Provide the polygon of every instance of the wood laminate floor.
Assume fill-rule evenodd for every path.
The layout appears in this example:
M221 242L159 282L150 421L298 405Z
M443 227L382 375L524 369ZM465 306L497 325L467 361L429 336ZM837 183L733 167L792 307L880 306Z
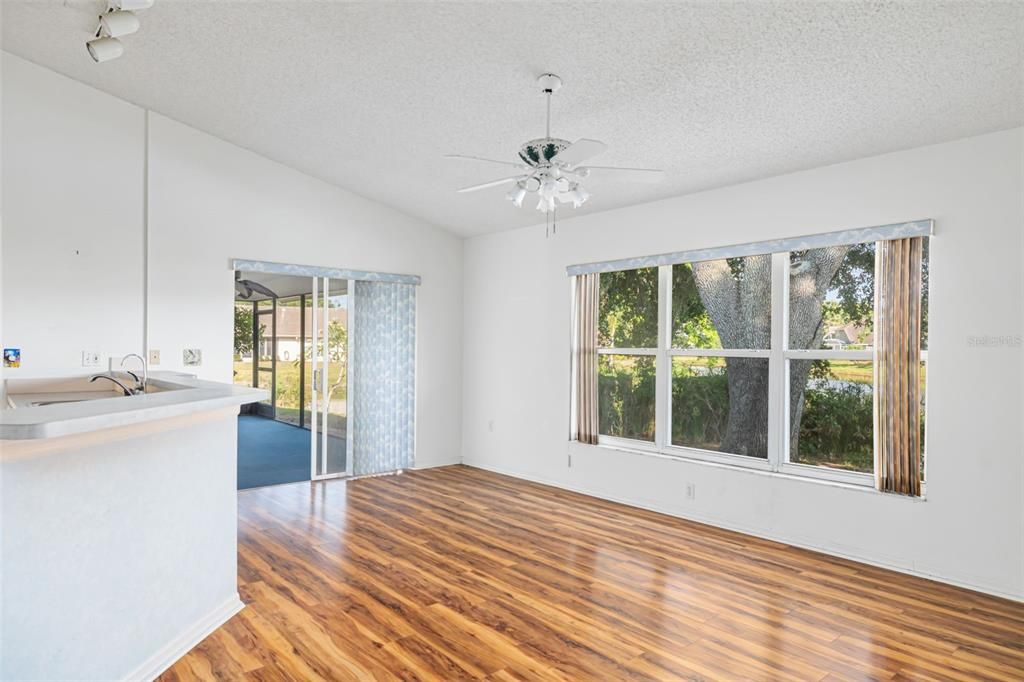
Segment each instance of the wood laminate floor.
M239 583L246 608L175 664L161 679L342 680L388 679L755 680L1024 680L1024 605L731 532L466 467L458 466L348 482L303 483L239 493Z

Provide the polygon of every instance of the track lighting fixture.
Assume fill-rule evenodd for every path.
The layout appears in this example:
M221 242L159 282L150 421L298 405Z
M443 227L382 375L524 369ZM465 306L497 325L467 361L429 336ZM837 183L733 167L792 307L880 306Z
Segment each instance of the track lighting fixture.
M111 60L121 56L124 50L123 44L117 38L109 37L100 37L87 41L86 45L89 55L95 62L99 63Z
M99 28L102 34L109 37L116 38L134 33L140 28L139 20L133 12L125 10L112 11L100 16L99 21Z
M109 0L106 12L98 17L98 25L93 38L86 42L86 48L91 58L96 62L105 62L121 56L124 51L124 46L117 38L135 33L139 29L140 23L138 18L132 10L149 9L153 4L153 0Z

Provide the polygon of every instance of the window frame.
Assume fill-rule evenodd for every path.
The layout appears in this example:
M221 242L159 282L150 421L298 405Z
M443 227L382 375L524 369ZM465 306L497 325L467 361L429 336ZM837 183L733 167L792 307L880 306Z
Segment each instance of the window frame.
M874 466L872 472L858 472L790 461L789 360L838 359L875 361L874 350L789 349L789 301L790 251L771 252L771 336L769 349L687 349L672 347L673 326L672 311L673 267L679 263L658 265L658 317L657 348L630 348L598 347L598 355L654 356L655 360L655 437L653 443L599 433L597 445L687 460L694 460L870 488L875 486ZM766 459L672 444L671 440L672 362L674 357L739 357L767 359L769 368L768 399L768 450ZM928 350L921 349L921 362L927 367ZM926 452L927 422L921 456ZM925 411L928 404L926 382L925 391ZM924 467L929 459L924 456Z

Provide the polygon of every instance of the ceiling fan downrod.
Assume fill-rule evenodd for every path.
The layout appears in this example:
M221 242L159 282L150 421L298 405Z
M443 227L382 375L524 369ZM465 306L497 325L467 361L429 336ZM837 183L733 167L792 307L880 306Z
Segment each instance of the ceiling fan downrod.
M551 95L561 87L562 83L561 78L554 74L547 73L540 76L537 81L546 96L547 113L546 118L546 138L551 139L550 125L551 117Z

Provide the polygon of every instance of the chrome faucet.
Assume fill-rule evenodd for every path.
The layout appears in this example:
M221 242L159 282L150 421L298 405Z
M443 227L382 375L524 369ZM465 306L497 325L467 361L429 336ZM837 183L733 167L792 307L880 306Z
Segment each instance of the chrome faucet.
M125 370L134 378L137 384L137 388L139 392L145 393L148 383L148 366L146 361L140 354L132 353L123 357L121 363L121 367L124 367L126 361L131 358L137 358L142 364L143 377L141 379L133 372Z
M94 382L98 379L106 379L112 382L122 389L125 396L131 396L136 394L136 390L130 389L126 385L116 378L110 375L102 374L91 376L90 383Z

